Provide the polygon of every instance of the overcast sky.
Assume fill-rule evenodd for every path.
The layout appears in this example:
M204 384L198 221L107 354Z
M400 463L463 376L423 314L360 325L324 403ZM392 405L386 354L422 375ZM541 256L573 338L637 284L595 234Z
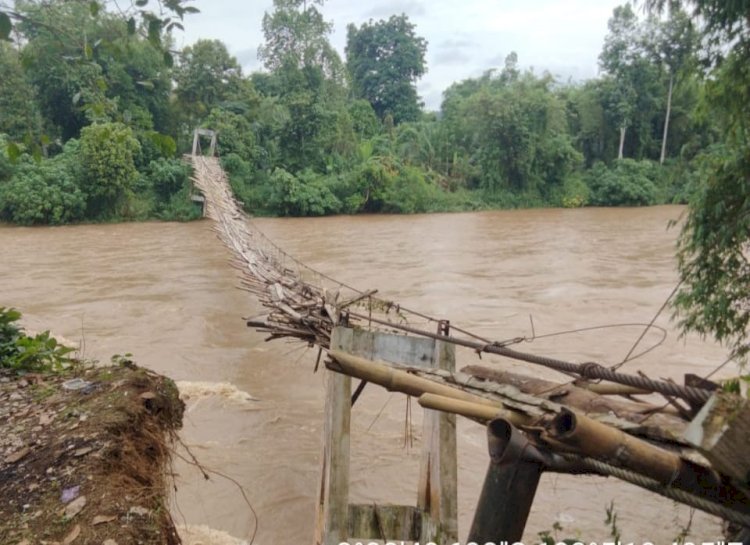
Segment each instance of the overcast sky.
M579 80L597 76L597 60L607 28L607 21L614 7L628 0L385 0L378 2L355 0L328 0L322 8L325 18L335 24L331 40L343 58L347 23L359 25L371 19L387 19L390 15L405 13L416 26L416 33L428 40L427 73L418 83L418 90L429 109L438 109L443 91L453 82L480 75L487 69L502 67L505 55L516 50L522 68L533 67L537 73L547 70L562 80ZM256 52L263 39L261 24L264 12L272 10L272 0L194 0L193 5L202 10L200 14L188 16L185 22L186 32L176 36L178 45L188 45L201 38L222 40L238 59L247 73L261 69Z

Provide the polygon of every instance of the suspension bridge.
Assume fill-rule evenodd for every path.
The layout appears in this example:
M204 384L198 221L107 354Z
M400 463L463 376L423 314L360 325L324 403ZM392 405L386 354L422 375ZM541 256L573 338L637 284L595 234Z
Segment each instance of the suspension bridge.
M433 317L379 296L378 290L361 290L311 268L286 253L257 228L234 196L217 157L201 155L197 143L190 157L194 186L204 199L204 211L220 240L231 252L229 264L237 270L240 288L259 300L265 312L246 319L248 326L267 335L267 340L290 338L319 348L314 371L323 366L332 373L329 379L316 544L337 544L350 538L454 543L457 539L455 414L487 426L490 462L468 539L478 543L520 540L542 471L611 476L730 521L740 536L749 537L750 503L748 448L750 408L740 397L722 393L714 383L688 375L684 384L624 372L593 362L577 363L518 350L515 346L524 339L497 340L484 338L442 317ZM348 503L349 413L368 383L416 397L426 410L423 456L417 506L357 506ZM455 371L455 347L466 347L478 355L488 353L553 369L571 377L569 382L557 383L474 365ZM667 402L662 405L632 397L641 394L659 395ZM195 137L210 136L212 152L216 144L216 136L206 130ZM721 421L720 429L707 423ZM354 388L350 379L361 381Z

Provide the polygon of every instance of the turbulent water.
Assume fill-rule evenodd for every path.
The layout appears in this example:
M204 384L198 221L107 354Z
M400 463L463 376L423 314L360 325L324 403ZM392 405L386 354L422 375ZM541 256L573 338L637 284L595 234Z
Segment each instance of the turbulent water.
M153 223L43 228L0 227L0 305L22 309L28 329L48 329L80 343L83 356L106 361L114 354L132 353L136 362L177 379L187 405L182 438L206 470L215 470L208 482L194 466L178 458L175 464L178 488L173 510L189 544L239 544L253 536L256 520L239 487L243 488L257 515L257 543L311 543L319 479L324 373L312 374L316 352L298 344L264 341L262 336L246 328L242 317L258 312L258 305L236 287L234 272L227 264L228 255L204 221L190 224ZM679 206L636 209L539 210L416 216L372 216L255 221L268 235L303 262L363 289L378 288L379 295L450 320L494 340L533 335L538 337L523 349L575 360L614 363L624 358L642 328L627 326L553 337L545 334L589 326L649 321L675 285L673 249L677 231L666 226L684 211ZM610 535L604 523L606 508L613 500L623 540L670 542L691 519L690 510L611 479L544 475L527 528L526 544L557 521L565 528L557 535L601 542ZM352 502L412 503L416 500L421 410L414 402L412 423L406 425L406 397L368 386L354 410L352 438ZM725 356L720 347L691 338L679 340L665 313L656 322L670 331L664 345L622 368L681 381L683 372L708 373ZM471 422L459 420L459 478L460 535L466 536L487 463L484 429ZM721 532L714 519L697 513L691 520L694 540L715 541ZM484 355L482 364L518 368L523 366ZM475 353L458 351L458 366L478 362ZM660 338L656 333L647 335L641 347L647 348ZM533 369L534 374L556 378L556 374Z

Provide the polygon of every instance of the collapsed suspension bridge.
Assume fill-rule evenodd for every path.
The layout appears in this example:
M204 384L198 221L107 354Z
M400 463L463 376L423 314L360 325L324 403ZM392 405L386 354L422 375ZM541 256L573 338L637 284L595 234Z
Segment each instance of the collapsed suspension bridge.
M342 433L348 435L348 412L368 382L415 397L423 407L451 415L459 414L487 425L491 462L469 536L471 542L495 542L521 539L541 471L612 476L730 521L734 535L746 538L750 527L750 503L748 447L750 408L740 397L718 391L716 384L690 376L684 385L626 373L592 362L576 363L523 352L510 347L522 340L498 341L478 336L449 322L377 297L377 290L362 291L314 270L285 253L253 225L234 196L217 158L198 155L191 155L195 186L205 198L205 214L215 222L214 231L232 253L231 264L239 272L240 288L254 294L266 311L246 323L267 335L269 339L292 338L319 347L316 370L321 362L340 379L329 391L317 543L337 543L348 538L405 539L456 539L455 482L455 421L434 420L436 439L429 447L418 508L381 509L348 505L348 439L344 451ZM455 345L543 366L570 375L574 380L562 385L475 365L456 373L452 361ZM412 357L416 346L437 363L451 359L451 365L423 365ZM634 394L658 394L667 399L667 405L659 406L634 399ZM353 394L348 377L361 379ZM439 461L441 474L433 475Z

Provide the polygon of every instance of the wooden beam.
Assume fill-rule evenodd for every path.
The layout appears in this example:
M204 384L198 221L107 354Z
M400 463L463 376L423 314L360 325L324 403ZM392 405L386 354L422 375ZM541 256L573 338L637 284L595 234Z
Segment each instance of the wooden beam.
M418 508L423 512L420 542L431 542L452 543L458 541L457 502L457 464L456 419L455 414L430 410L426 410L423 422L423 441L417 504ZM455 372L455 346L441 342L435 342L434 368Z
M697 448L709 461L715 469L746 484L750 484L750 401L734 394L717 390L692 421L685 433L685 439Z
M348 539L349 484L350 462L351 377L337 373L329 373L326 393L323 441L323 467L316 519L315 545L336 545ZM335 329L331 341L331 346L339 346L339 340Z
M364 505L350 504L348 515L348 533L350 540L381 540L385 542L420 541L421 511L412 506L382 505Z

